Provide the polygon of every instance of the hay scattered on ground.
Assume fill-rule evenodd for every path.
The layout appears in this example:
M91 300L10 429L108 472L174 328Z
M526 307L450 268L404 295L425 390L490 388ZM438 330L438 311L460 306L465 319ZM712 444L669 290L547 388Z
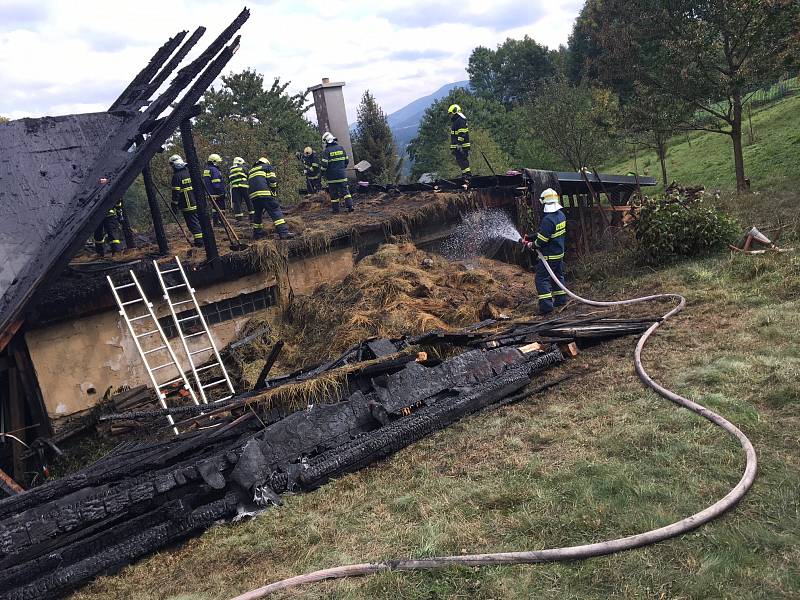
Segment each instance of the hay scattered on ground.
M420 251L411 243L384 244L374 255L366 258L340 283L320 285L311 296L296 297L284 316L286 323L286 332L303 350L295 357L303 361L334 356L356 343L371 336L390 337L419 334L433 329L452 330L504 313L510 316L519 305L530 300L532 281L531 275L517 267L483 259L468 264L451 262L441 257Z

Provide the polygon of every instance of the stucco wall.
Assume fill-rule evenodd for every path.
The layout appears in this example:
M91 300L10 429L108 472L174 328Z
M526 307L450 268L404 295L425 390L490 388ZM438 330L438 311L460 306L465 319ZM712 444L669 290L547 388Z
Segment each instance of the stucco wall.
M49 416L55 420L90 408L102 399L109 387L152 385L139 356L132 337L117 311L109 311L30 331L25 335ZM354 263L351 248L343 248L318 256L290 261L289 278L295 294L310 294L319 283L342 280L352 270ZM201 305L256 291L274 284L274 279L258 274L197 290L196 295ZM255 314L248 314L210 327L216 343L220 349L235 339L243 326ZM185 370L189 368L179 338L173 338L170 343ZM165 368L158 371L158 382L164 382L179 376L174 368ZM191 352L206 347L208 342L203 335L188 340ZM145 350L161 345L159 335L141 339ZM169 309L156 298L150 298L154 303L158 318L167 315ZM196 365L206 360L211 352L195 355ZM164 357L158 364L168 361L166 351L150 355ZM278 310L271 308L264 312Z

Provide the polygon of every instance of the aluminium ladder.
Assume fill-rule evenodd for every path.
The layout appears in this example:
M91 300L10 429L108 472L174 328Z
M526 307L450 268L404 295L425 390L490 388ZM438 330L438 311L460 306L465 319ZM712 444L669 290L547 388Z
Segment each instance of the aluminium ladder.
M145 366L162 408L167 409L165 388L181 381L195 404L199 405L196 395L180 365L155 314L152 303L147 298L134 272L129 270L131 282L116 286L109 275L107 279L119 308L119 313L123 318L133 338L136 347ZM159 382L158 372L169 367L175 368L179 376L165 382ZM163 356L165 352L168 356L168 360L156 366L151 366L150 360L155 355ZM138 307L140 303L145 310L143 313L135 316L130 316L128 307ZM180 434L171 414L166 416L175 434ZM136 328L147 324L147 330L137 332ZM124 295L130 296L130 300L123 300ZM143 341L148 348L144 350ZM158 345L149 347L153 342ZM133 292L132 296L128 291Z
M219 386L226 385L228 394L215 400L217 402L231 398L236 393L221 358L219 352L197 300L194 289L189 282L180 259L176 256L174 265L159 265L154 259L153 263L164 293L163 297L169 307L179 337L189 363L200 398L204 405L208 403L207 391ZM206 365L199 367L195 364L195 356L212 351L212 357ZM216 368L221 372L221 376L213 376L211 382L204 384L200 374ZM206 340L199 349L191 350L188 341L195 338L199 341ZM187 331L186 327L196 327L198 331ZM184 298L177 301L172 296L181 298L181 294ZM175 310L183 305L187 308ZM163 271L162 266L166 267Z

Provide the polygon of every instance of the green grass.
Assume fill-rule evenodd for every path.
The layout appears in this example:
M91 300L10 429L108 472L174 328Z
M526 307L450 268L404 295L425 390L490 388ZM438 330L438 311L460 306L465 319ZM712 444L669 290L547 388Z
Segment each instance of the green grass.
M333 482L313 493L285 497L285 504L246 524L218 526L177 548L160 552L113 576L103 577L75 595L76 599L226 598L273 580L339 564L392 558L541 548L592 542L651 529L692 514L723 496L740 477L744 459L737 443L711 424L644 390L632 370L633 339L623 339L586 351L565 368L586 367L589 373L520 404L471 417L402 451L389 460ZM417 573L385 573L368 578L316 585L275 597L363 599L382 598L637 598L795 598L800 596L800 312L800 257L794 254L747 256L723 254L677 264L656 272L603 260L578 268L578 289L593 297L625 297L644 291L678 291L688 296L688 308L655 337L645 353L646 366L657 380L721 413L742 428L757 447L760 474L752 490L732 512L690 534L643 549L575 563L477 569L459 568Z
M743 136L745 169L746 176L750 178L752 190L786 190L800 185L800 167L797 162L800 155L800 94L786 97L774 103L753 110L752 117L754 140L750 144L749 127L746 118ZM730 136L706 132L692 132L677 137L671 141L667 154L667 168L668 178L686 185L704 184L707 189L719 188L727 191L736 188L732 144ZM612 161L602 167L602 172L615 173L624 173L638 169L639 173L655 177L661 190L661 169L655 151L639 152L635 165L632 155Z

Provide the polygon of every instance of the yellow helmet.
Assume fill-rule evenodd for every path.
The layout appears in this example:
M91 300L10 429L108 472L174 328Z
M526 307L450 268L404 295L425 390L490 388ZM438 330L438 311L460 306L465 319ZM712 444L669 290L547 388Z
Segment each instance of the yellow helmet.
M214 164L222 163L222 159L219 154L213 153L208 156L208 162L210 162Z
M245 160L241 157L236 156L232 161L233 165L241 165L245 163Z
M258 163L269 164L270 164L270 161L265 157L260 157L257 161Z
M461 107L457 104L451 104L448 109L448 113L452 115L453 114L460 113L461 111Z
M307 156L312 154L312 148L310 147L305 147L303 151L304 155L308 155Z

